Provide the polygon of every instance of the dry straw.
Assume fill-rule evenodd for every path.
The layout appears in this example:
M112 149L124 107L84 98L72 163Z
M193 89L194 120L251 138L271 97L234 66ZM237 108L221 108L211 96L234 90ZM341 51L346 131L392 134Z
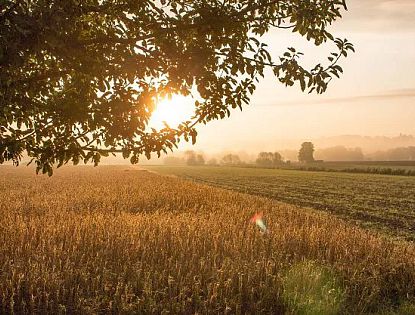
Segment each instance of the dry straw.
M262 198L210 187L171 177L165 177L143 171L110 167L90 168L84 167L64 168L50 178L31 175L33 170L2 168L0 175L0 313L75 313L90 314L103 312L173 314L181 313L278 314L300 312L306 300L318 300L313 302L320 310L345 314L413 310L411 302L415 294L415 250L414 244L393 242L367 232L324 214ZM254 212L264 212L271 233L264 235L247 222ZM310 287L303 275L305 270L315 273L321 287ZM327 299L327 291L333 293L333 299Z

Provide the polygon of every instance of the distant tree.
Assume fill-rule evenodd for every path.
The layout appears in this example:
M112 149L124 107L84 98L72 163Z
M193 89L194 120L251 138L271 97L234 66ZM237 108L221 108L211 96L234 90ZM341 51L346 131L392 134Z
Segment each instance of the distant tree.
M313 157L314 151L314 146L312 142L304 142L302 144L298 154L298 160L301 162L309 163L314 161L314 155Z
M349 159L352 161L359 161L364 160L365 157L361 148L357 147L353 149L350 149L349 152Z
M268 166L268 167L272 166L273 162L272 161L272 153L270 152L260 152L256 160L256 164L262 166Z
M369 156L371 160L384 161L415 161L415 146L410 146L408 147L399 147L391 149L384 151L378 151L369 155Z
M191 150L185 152L185 156L186 164L190 166L197 166L204 165L205 163L204 158L202 154L198 154Z
M389 160L394 161L403 161L408 160L406 161L411 161L415 160L415 149L414 145L409 147L403 147L392 149L387 151L388 157Z
M189 151L191 150L187 151L186 151L184 155L185 155L185 160L187 165L195 165L196 163L196 153L193 151Z
M321 149L315 152L315 156L320 159L327 161L360 161L364 160L364 156L361 148L347 148L343 146L337 146Z
M207 165L213 166L217 166L218 163L216 158L212 158L207 161Z
M232 154L228 154L224 156L221 161L221 164L231 166L240 165L241 163L241 161L238 155Z
M202 154L197 154L196 157L196 165L203 165L205 164L205 160Z
M273 152L260 152L257 159L256 160L256 164L260 166L269 167L274 167L282 163L282 157L280 153L276 152L272 153Z
M283 159L282 155L278 152L274 152L273 155L273 163L275 166L283 163Z
M0 9L0 164L9 159L18 164L24 152L35 161L38 170L52 175L52 166L81 162L98 164L103 156L118 152L135 164L143 154L149 159L153 152L159 155L175 148L180 139L195 142L197 125L229 116L232 109L241 108L248 104L258 81L268 69L275 75L276 81L286 86L298 85L302 91L323 93L333 78L341 75L340 58L346 57L353 47L348 41L335 38L330 32L329 25L341 18L342 10L346 8L345 0L305 1L276 0L200 1L131 0L125 1L103 0L26 0L2 0ZM274 29L288 30L306 38L318 46L326 42L332 43L336 48L325 63L321 62L309 69L304 68L299 61L302 54L291 47L281 56L272 58L262 35ZM148 123L157 99L174 94L191 95L195 89L199 97L195 102L195 115L187 122L157 130L150 129Z

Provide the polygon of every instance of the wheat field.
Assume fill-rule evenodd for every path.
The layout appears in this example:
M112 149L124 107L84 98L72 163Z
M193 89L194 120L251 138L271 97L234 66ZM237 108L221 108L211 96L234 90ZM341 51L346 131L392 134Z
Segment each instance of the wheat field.
M392 241L380 235L368 232L327 214L258 197L156 174L133 167L63 167L50 178L34 175L33 169L2 166L0 170L0 313L79 314L113 313L130 314L415 314L415 247L413 243ZM270 233L262 234L248 221L252 214L264 211Z
M386 234L390 237L415 242L415 177L407 176L394 176L374 174L362 174L339 172L302 171L298 170L266 169L241 167L177 166L146 166L148 170L162 174L176 176L201 183L268 198L302 207L308 207L330 213L356 225Z

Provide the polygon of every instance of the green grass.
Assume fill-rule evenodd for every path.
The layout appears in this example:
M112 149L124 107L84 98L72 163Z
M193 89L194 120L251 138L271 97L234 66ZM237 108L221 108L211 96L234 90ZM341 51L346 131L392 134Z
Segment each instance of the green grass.
M325 162L317 163L319 162L304 164L294 163L287 165L282 165L277 168L286 169L317 171L342 172L355 173L381 174L386 175L394 175L415 176L415 161L358 161L354 162Z
M164 174L176 175L185 178L246 193L268 197L280 201L300 206L304 206L333 213L340 217L357 223L361 226L371 228L385 233L391 236L404 238L408 240L415 240L415 177L366 174L355 174L332 172L312 172L293 170L241 168L211 167L177 167L155 166L148 169Z
M350 162L344 161L345 162L339 161L325 161L322 163L314 163L315 166L321 165L324 167L336 169L349 168L365 168L369 167L378 168L389 168L396 169L415 170L415 161L354 161Z
M312 261L304 261L297 264L293 265L283 277L283 283L284 289L283 294L283 298L286 304L289 305L294 314L303 315L332 315L339 314L345 299L345 291L341 286L339 281L329 268L321 266Z

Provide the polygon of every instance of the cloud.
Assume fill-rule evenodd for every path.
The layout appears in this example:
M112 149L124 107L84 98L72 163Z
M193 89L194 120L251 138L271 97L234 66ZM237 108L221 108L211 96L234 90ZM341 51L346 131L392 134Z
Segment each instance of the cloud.
M388 100L404 98L415 98L415 89L402 89L400 90L392 90L382 94L365 95L337 98L331 98L314 102L312 103L316 104L333 103L338 103L342 102L343 103L360 101L373 100Z
M415 89L401 89L397 90L391 90L384 93L367 95L362 95L346 97L339 97L318 99L301 101L301 105L310 105L327 104L350 103L354 103L368 101L380 101L402 99L410 99L415 98ZM299 104L298 100L292 100L284 102L284 101L272 104L269 103L265 104L260 104L260 106L290 105L290 106Z

